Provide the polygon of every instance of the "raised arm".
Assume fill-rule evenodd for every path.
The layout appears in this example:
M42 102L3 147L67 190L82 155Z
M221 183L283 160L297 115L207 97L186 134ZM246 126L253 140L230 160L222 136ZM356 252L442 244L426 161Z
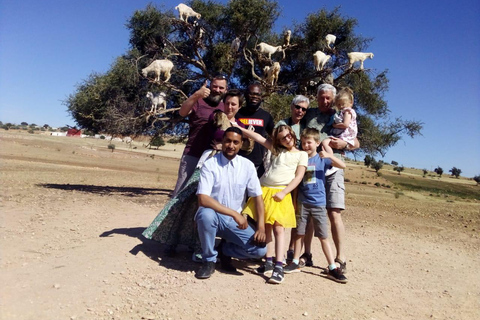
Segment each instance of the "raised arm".
M182 103L179 113L182 117L186 117L190 114L193 107L198 100L201 99L208 97L210 94L210 90L207 86L207 82L206 80L202 87L198 90L186 100Z
M272 143L270 139L267 139L254 131L246 129L241 127L234 121L233 120L232 125L238 128L242 131L244 137L245 137L249 138L262 145L266 148L270 150L272 149Z

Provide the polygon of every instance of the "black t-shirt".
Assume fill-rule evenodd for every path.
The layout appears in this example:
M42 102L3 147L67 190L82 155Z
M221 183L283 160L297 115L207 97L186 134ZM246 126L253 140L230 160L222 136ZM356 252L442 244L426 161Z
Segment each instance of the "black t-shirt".
M252 112L244 106L237 113L235 117L242 122L247 129L251 125L255 128L255 132L256 132L266 138L269 136L271 136L274 128L274 121L272 116L266 111L260 108ZM256 142L253 149L250 154L246 155L244 151L240 150L239 155L241 155L252 161L257 169L257 173L259 177L264 174L263 162L263 158L266 151L266 148Z

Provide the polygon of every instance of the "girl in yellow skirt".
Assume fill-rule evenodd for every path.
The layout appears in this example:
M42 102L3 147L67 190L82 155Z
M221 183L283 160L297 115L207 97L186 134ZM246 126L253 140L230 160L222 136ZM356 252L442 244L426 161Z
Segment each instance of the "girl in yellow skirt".
M291 192L298 186L302 179L306 170L308 163L308 157L307 153L296 148L297 138L292 128L286 125L281 125L274 129L272 139L267 139L251 130L240 128L246 137L250 138L259 143L271 151L270 162L264 174L260 179L262 187L265 210L265 224L267 240L267 248L266 263L257 269L257 273L270 277L268 283L282 283L284 278L283 267L285 240L285 228L296 228L295 212L292 200ZM256 220L255 204L250 198L243 212ZM275 246L272 242L272 231L275 238ZM273 257L275 254L276 260L275 266L273 263Z

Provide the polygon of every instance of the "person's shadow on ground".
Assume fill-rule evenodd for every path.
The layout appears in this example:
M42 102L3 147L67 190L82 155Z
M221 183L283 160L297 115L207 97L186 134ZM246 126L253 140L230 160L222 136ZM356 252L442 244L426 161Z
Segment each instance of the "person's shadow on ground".
M99 237L111 237L116 234L123 235L139 239L142 243L138 244L129 251L132 255L136 255L141 252L161 266L170 269L186 272L196 271L200 267L201 263L196 263L192 261L192 255L193 251L186 246L180 245L177 248L176 253L173 257L166 253L165 252L168 246L146 238L142 234L145 229L144 227L136 227L132 228L116 228L102 233ZM246 272L252 273L261 261L245 260L238 260L234 259L233 262L237 269ZM223 272L217 263L217 272ZM233 275L242 276L242 273L238 272Z
M101 237L111 237L116 234L123 235L139 239L141 243L132 248L129 252L136 256L140 251L152 260L156 262L160 265L166 268L185 272L197 270L200 265L192 261L192 251L184 246L177 246L177 253L173 257L166 253L165 252L168 246L162 244L156 241L148 239L142 235L146 228L144 227L135 227L133 228L117 228L107 231L106 231L99 235Z

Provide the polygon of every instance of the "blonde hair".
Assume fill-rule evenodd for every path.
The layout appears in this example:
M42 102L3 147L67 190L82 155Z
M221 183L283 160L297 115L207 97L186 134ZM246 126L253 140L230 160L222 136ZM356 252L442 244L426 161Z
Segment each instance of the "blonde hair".
M334 106L336 107L339 102L349 101L353 106L354 99L353 92L349 87L346 87L339 90L339 91L335 97Z
M307 128L303 130L301 134L301 138L306 138L304 139L311 138L312 138L316 141L314 142L320 143L320 134L318 130L314 128Z
M288 130L294 141L294 146L298 145L297 144L297 140L298 140L295 134L295 133L291 127L287 125L280 125L274 129L272 136L272 149L271 151L272 155L276 156L281 153L282 149L286 149L282 144L280 140L279 142L278 135L279 133L285 130Z

